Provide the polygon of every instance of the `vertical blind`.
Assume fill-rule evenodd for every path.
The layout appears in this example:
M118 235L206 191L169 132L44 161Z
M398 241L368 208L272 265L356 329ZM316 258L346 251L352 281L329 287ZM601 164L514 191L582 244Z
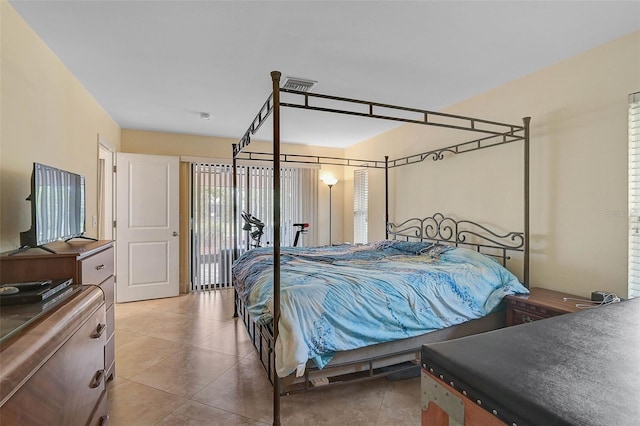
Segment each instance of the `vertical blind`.
M364 244L368 242L368 170L366 169L354 171L354 243L357 244L359 243Z
M214 164L192 163L192 200L191 289L196 290L231 287L231 273L232 255L234 247L233 234L234 230L241 253L249 249L252 242L248 231L244 231L241 219L235 224L233 214L232 167L227 164ZM315 246L317 242L317 207L318 169L289 167L281 169L281 246L288 246L293 244L295 233L293 223L310 223L309 231L300 239L299 246ZM239 166L238 171L237 187L238 201L238 214L244 210L265 223L261 243L263 247L271 245L274 233L273 219L273 168L256 166L252 167Z
M193 163L192 168L192 186L191 261L191 290L198 290L230 286L230 277L233 248L232 230L234 225L233 214L232 181L232 166L225 164L207 164Z
M629 219L628 276L628 295L630 298L640 296L640 91L629 96L629 112L628 121L629 125L628 184L629 197L628 214Z

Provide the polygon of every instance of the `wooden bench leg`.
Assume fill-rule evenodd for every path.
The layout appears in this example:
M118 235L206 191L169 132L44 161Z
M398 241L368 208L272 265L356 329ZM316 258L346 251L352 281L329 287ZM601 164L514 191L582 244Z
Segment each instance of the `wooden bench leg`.
M460 425L469 426L503 426L506 424L497 417L487 411L446 383L422 369L422 376L421 386L422 398L422 411L421 426L456 426Z
M432 401L428 403L427 410L423 410L422 415L421 426L449 426L449 418L448 414Z

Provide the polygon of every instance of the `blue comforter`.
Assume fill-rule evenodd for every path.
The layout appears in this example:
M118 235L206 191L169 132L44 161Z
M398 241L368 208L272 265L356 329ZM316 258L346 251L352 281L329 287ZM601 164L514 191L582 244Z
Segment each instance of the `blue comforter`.
M327 364L336 352L419 335L487 315L497 308L505 295L528 292L515 276L491 258L471 250L428 243L389 241L383 241L362 246L342 246L311 248L281 248L281 313L276 350L276 371L281 378L295 372L301 375L309 358L321 369ZM273 249L259 248L244 253L233 266L233 283L255 322L265 324L272 322L273 300Z

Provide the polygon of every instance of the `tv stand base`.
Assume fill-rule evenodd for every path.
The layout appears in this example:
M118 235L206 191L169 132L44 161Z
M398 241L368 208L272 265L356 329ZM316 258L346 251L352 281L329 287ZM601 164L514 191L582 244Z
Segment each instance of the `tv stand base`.
M72 237L65 240L63 241L67 242L73 239L79 238L80 239L84 239L94 241L100 241L96 238L90 237L82 235L77 236L73 237Z
M8 253L8 256L12 256L23 252L33 248L38 248L44 250L53 254L57 254L55 251L43 245L34 247L26 245L19 248L14 251Z

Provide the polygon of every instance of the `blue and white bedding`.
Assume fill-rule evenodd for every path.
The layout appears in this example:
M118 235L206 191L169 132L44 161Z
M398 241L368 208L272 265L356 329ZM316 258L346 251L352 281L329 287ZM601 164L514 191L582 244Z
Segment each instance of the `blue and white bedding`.
M298 376L302 374L309 358L320 368L324 367L337 352L415 336L485 316L495 310L506 295L529 292L515 276L491 258L468 249L448 247L436 244L417 242L383 241L362 246L341 246L310 248L281 248L281 313L276 350L276 371L281 378L295 371ZM273 319L273 248L259 248L244 253L233 266L233 283L254 321L267 325Z

